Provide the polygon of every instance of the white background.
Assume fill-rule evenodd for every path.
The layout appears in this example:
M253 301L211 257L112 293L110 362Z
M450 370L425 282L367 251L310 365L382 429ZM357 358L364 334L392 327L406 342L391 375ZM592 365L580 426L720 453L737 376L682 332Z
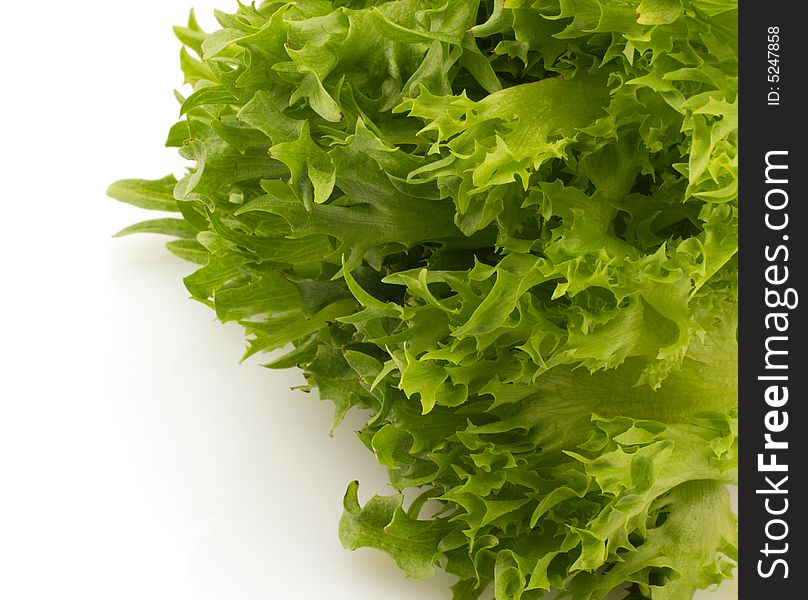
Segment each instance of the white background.
M345 486L354 478L361 480L360 500L389 491L383 470L352 434L359 420L348 421L330 438L331 405L289 388L302 382L298 373L266 371L255 360L239 365L244 343L240 328L218 325L208 308L188 300L180 279L192 269L166 252L159 237L109 238L112 233L149 215L104 197L107 184L122 177L157 178L182 168L181 160L161 145L179 110L171 92L182 83L171 25L184 23L192 2L202 22L212 27L212 8L232 9L236 2L189 0L125 2L5 2L1 15L4 60L0 97L1 139L0 309L3 356L0 360L0 592L2 599L307 600L318 598L362 600L447 600L453 578L442 574L425 581L405 581L390 559L371 550L349 553L340 547L336 532ZM737 588L731 583L704 599L737 598Z

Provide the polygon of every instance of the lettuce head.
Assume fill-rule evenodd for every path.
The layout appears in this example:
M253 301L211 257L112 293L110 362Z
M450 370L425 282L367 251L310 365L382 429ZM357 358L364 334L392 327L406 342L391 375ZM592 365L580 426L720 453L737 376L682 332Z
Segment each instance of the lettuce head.
M117 181L108 192L118 200L173 214L139 223L120 233L153 232L174 236L167 248L200 267L184 280L188 290L224 321L238 321L246 330L248 356L284 348L267 368L301 367L309 386L336 406L335 426L349 409L365 410L368 418L358 437L386 468L396 493L359 504L356 482L348 487L338 534L346 548L374 547L388 554L409 577L428 577L439 568L457 576L453 599L472 600L491 592L497 600L538 599L557 589L563 599L598 600L620 587L634 599L683 600L729 576L737 558L736 525L726 490L737 474L737 4L732 0L303 0L265 2L215 14L222 29L206 34L193 17L175 32L183 44L181 67L192 92L181 99L181 116L166 140L192 163L183 178Z

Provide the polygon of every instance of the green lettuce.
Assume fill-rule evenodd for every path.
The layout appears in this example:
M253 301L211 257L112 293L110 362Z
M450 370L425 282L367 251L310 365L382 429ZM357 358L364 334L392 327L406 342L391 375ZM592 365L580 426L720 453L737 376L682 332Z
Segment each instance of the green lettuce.
M336 406L335 426L352 407L369 414L359 438L387 469L396 493L359 504L357 482L348 487L338 534L346 548L373 547L387 553L409 577L428 577L440 568L457 576L453 599L474 600L489 588L497 600L535 599L559 589L563 598L594 600L625 586L632 599L681 600L730 576L737 559L736 524L725 487L737 479L737 4L730 0L302 0L239 6L235 14L215 13L222 28L208 35L193 17L175 32L184 45L179 62L193 93L181 99L181 116L166 140L193 164L182 179L122 180L109 187L110 196L146 209L173 213L122 230L168 234L170 252L201 266L184 281L193 297L214 309L219 320L242 323L249 343L245 356L285 349L267 368L301 367L311 388ZM405 503L403 491L415 489L417 498Z

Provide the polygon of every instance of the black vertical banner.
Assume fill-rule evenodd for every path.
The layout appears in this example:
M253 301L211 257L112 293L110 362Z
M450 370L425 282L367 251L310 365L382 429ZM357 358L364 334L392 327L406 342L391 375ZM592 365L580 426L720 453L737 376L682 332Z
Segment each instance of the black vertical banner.
M804 285L808 263L804 180L808 176L805 159L806 101L803 80L806 30L794 3L747 1L740 5L739 105L740 307L739 343L740 465L739 523L740 531L739 597L744 600L805 598L803 558L808 550L805 522L806 500L805 493L806 433L806 381L808 377L805 317L808 295Z

